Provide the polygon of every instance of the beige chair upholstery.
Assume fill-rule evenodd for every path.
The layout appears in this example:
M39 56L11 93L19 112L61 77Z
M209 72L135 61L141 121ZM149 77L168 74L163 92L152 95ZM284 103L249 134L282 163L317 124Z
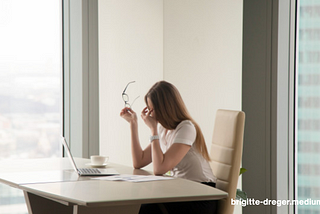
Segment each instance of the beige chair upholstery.
M242 159L243 139L244 130L245 116L244 112L240 111L222 110L218 110L216 114L210 156L212 160L210 164L214 174L217 178L216 187L224 191L228 192L229 196L225 199L219 201L218 208L218 214L232 214L234 209L234 205L231 205L231 198L235 199L236 192L240 169L240 164Z

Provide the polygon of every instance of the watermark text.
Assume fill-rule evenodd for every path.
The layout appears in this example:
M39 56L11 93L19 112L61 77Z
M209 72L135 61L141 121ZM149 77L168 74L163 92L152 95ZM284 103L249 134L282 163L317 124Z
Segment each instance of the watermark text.
M242 207L251 206L257 206L261 205L268 206L279 206L277 207L284 206L305 205L320 205L320 200L313 200L309 198L305 200L274 200L270 199L260 200L256 200L252 198L251 199L241 200L237 200L231 199L231 205L241 205Z

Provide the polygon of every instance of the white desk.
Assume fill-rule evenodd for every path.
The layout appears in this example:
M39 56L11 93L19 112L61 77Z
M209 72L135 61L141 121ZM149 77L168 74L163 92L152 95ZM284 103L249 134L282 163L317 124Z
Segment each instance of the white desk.
M221 199L227 197L227 193L217 189L201 184L183 179L173 179L167 180L136 183L121 181L111 181L91 180L90 177L80 177L73 171L68 159L62 158L57 159L50 159L16 160L12 162L4 161L0 162L0 182L4 183L24 191L29 213L74 213L93 213L97 214L102 213L138 213L141 204L148 203L206 200ZM148 174L148 172L141 170L134 170L133 168L110 163L107 167L112 167L122 174ZM78 167L84 167L90 160L76 158Z

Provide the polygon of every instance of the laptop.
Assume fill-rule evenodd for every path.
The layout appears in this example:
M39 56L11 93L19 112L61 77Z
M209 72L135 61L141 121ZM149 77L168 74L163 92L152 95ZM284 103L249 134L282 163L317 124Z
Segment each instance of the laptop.
M77 167L73 157L70 150L64 137L60 137L62 138L62 143L70 161L72 166L79 176L102 176L115 175L119 174L115 169L111 168L104 169L90 168L79 168Z

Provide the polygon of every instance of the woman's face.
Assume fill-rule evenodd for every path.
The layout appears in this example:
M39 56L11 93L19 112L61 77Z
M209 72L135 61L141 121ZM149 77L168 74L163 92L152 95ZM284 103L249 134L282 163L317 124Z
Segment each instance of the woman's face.
M156 115L154 111L153 105L150 99L148 97L147 100L147 106L149 111L151 111L151 112L150 116L154 118L156 118Z

